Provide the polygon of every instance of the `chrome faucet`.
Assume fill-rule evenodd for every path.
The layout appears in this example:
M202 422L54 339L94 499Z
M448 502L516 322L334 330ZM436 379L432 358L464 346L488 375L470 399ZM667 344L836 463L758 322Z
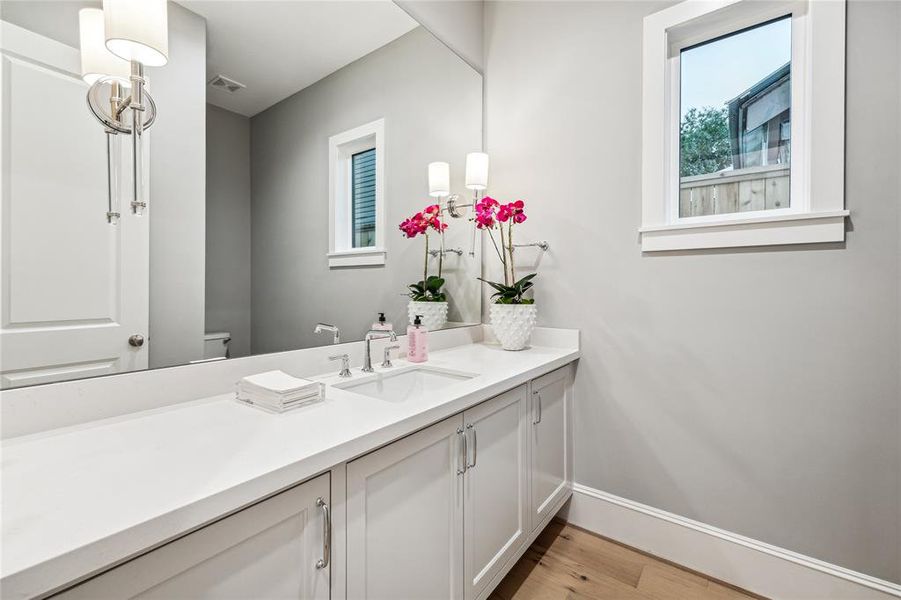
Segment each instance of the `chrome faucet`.
M392 330L371 330L366 333L364 340L365 344L364 361L362 369L363 372L370 373L374 371L371 360L371 350L370 343L372 339L391 338L389 339L393 342L397 341L396 333Z
M325 323L317 323L314 329L314 334L320 334L326 331L333 332L333 344L340 344L340 334L339 329L337 326Z

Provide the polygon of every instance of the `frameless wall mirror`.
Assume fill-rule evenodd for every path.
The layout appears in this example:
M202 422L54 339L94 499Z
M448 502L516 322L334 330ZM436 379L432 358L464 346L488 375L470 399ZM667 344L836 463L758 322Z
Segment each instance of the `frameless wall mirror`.
M0 3L3 149L0 371L6 388L333 344L338 329L341 341L360 340L382 313L399 333L408 324L409 285L442 268L448 306L446 328L480 321L479 255L468 219L448 219L444 239L425 254L422 239L407 239L397 226L412 214L440 200L430 196L427 166L435 161L449 162L450 190L463 190L465 155L481 150L482 76L390 0L334 2L224 0L164 2L4 0Z

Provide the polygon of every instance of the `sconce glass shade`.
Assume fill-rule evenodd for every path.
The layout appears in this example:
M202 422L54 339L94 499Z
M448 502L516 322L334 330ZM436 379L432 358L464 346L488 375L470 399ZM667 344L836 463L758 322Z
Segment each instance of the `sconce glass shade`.
M449 164L446 162L433 162L428 164L429 195L432 197L439 197L450 195L449 172Z
M83 8L79 12L80 47L81 61L81 74L84 81L91 85L102 77L113 77L126 86L130 85L129 77L130 73L130 63L111 53L105 46L104 25L104 15L102 9L90 8Z
M139 62L146 66L164 66L168 61L168 31L167 0L103 0L103 12L105 16L105 33L106 47L114 54L125 60Z
M488 184L488 178L489 158L487 154L482 152L473 152L466 155L466 164L465 185L468 189L477 190L483 190L487 188Z

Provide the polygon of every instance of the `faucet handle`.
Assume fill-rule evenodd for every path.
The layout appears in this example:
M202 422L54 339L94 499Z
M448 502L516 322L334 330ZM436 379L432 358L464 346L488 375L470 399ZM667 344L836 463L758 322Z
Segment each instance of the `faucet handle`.
M392 345L384 347L384 357L383 361L381 365L382 368L389 368L394 367L390 359L390 354L391 350L398 349L401 347L398 345Z
M330 361L342 360L342 367L339 376L345 378L352 376L349 365L350 360L349 355L345 353L345 354L334 355L328 357Z

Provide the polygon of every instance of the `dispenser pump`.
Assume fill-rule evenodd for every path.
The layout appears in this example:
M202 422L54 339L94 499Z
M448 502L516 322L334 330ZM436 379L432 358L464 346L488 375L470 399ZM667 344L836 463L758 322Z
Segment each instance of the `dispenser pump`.
M384 312L379 312L377 321L372 323L372 330L382 330L387 331L392 330L393 332L393 327L391 323L387 322Z
M421 319L423 315L415 315L413 325L418 328L422 325Z

